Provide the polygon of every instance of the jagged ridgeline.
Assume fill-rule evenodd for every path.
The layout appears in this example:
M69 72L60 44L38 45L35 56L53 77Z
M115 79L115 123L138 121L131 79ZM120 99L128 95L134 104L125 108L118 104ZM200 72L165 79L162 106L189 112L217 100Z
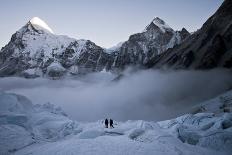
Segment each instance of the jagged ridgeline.
M4 47L2 49L0 53L0 76L22 76L30 78L42 76L57 77L69 74L79 74L93 72L98 72L104 70L117 72L122 70L129 65L143 65L157 55L176 45L181 43L189 34L186 29L179 31L175 31L167 25L164 21L157 17L148 25L142 33L138 33L130 36L128 41L124 42L117 48L113 50L104 49L89 40L78 40L60 35L56 35L46 23L37 17L34 17L24 26L13 35L9 43Z

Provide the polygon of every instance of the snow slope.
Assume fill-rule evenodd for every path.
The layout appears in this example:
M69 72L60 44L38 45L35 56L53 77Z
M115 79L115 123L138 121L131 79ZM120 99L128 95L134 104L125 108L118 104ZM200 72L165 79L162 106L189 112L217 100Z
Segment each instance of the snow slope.
M31 57L39 57L39 54L42 53L44 54L44 57L48 57L48 58L52 57L52 54L58 54L62 53L64 49L68 47L71 43L77 41L78 43L83 41L79 40L76 40L63 35L55 35L51 29L47 26L47 24L40 19L36 17L33 17L29 22L29 23L17 31L17 37L19 38L21 37L22 42L25 46L24 53L29 53ZM15 51L14 55L20 54L21 50L18 50L18 52Z
M74 129L77 125L77 123L69 119L63 111L59 107L55 107L51 104L47 103L43 105L33 105L26 97L14 94L0 92L0 106L1 104L0 113L0 154L6 154L10 152L13 152L17 150L37 142L44 141L42 142L49 141L55 141L66 136L67 134L75 133Z
M223 112L231 112L232 110L232 91L228 91L228 92L218 96L218 97L212 99L196 105L197 106L192 107L190 112L195 113L204 112L208 112L213 113L220 116Z
M117 155L126 154L133 154L137 155L144 154L169 154L176 155L181 153L184 154L219 154L213 151L198 147L197 148L193 146L185 144L168 134L162 132L158 126L154 126L152 130L146 130L139 127L136 130L136 127L141 123L139 122L129 122L124 125L118 127L119 129L122 128L122 131L118 131L113 129L110 131L105 130L102 134L98 134L105 129L102 128L99 132L94 131L94 130L86 132L85 137L81 137L77 135L64 140L58 142L41 144L35 145L31 147L26 148L20 151L15 153L16 154L50 154L112 154L119 154ZM123 129L128 131L125 134L121 135ZM96 136L88 136L92 134ZM132 128L135 127L135 129Z
M68 137L60 141L49 143L45 143L35 144L30 147L27 147L14 153L17 155L32 154L38 155L65 154L133 154L137 155L144 154L159 154L169 155L190 154L188 155L203 154L209 155L218 154L226 154L230 151L231 141L231 131L227 130L217 134L218 131L214 128L214 136L210 136L200 141L199 144L190 143L189 144L190 140L185 142L170 131L176 131L173 129L177 129L177 126L173 127L168 127L169 123L167 122L160 122L160 123L140 121L136 121L118 122L114 129L105 129L100 121L93 123L87 123L81 124L82 131L79 134ZM181 122L183 126L185 126L184 130L180 130L180 134L185 138L184 136L189 137L200 132L197 130L190 130L194 128L186 121L186 123ZM195 115L192 117L200 120L204 120L204 117ZM213 117L208 119L212 121L222 119ZM185 118L185 116L178 118L174 121L177 121ZM207 130L203 130L199 133L207 133ZM195 125L196 128L199 128L204 122L200 125ZM213 146L216 142L216 147L214 148ZM188 134L192 131L192 134Z
M216 114L212 113L205 113L187 114L174 119L158 122L148 122L140 120L121 122L115 122L114 128L104 128L103 121L98 121L90 123L78 123L69 119L62 109L55 107L49 103L42 105L34 105L26 98L19 95L1 92L0 95L0 154L9 154L22 155L31 154L35 155L72 154L141 154L176 155L183 154L196 155L194 154L207 155L230 154L232 146L232 113L228 112L221 112ZM232 96L232 90L226 93L213 99L212 104L218 105L217 100L220 101L221 96ZM231 104L232 100L226 101L227 105Z

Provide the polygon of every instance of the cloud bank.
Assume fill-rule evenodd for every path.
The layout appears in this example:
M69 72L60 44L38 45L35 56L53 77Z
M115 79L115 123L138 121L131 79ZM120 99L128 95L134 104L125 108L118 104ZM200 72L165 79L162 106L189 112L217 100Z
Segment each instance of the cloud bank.
M211 98L232 88L231 71L227 70L218 70L202 71L171 71L147 70L132 72L126 72L119 81L111 81L116 77L109 73L96 73L74 79L69 78L61 80L38 79L8 78L0 78L0 90L21 94L26 96L36 104L42 104L48 102L52 103L63 108L66 113L72 118L79 121L93 121L110 117L116 120L141 119L158 121L172 118L185 113L189 108L195 104Z

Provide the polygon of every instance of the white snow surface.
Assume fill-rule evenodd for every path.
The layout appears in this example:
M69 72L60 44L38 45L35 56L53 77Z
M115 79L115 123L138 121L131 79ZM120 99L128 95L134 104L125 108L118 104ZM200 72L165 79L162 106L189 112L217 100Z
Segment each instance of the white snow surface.
M41 29L51 33L54 34L53 30L42 20L38 17L33 17L30 21L30 22L33 26L36 30L37 29L41 30Z
M69 119L62 110L49 103L42 105L33 105L26 97L9 93L0 92L0 154L7 154L24 155L28 154L35 155L61 155L65 154L70 155L75 154L114 154L130 154L136 155L145 154L150 155L154 154L161 155L175 155L184 154L193 155L197 154L204 155L209 155L230 154L232 146L232 113L229 112L225 113L221 112L219 116L214 113L207 113L187 114L174 119L160 122L149 122L141 120L131 120L124 122L114 122L114 128L105 128L102 120L94 122L77 122ZM216 100L223 96L232 96L232 90L216 98L212 104L217 104ZM231 101L226 100L227 104L232 103Z
M36 58L40 56L41 52L47 58L52 58L52 54L60 54L64 51L62 50L67 47L71 42L75 42L77 40L61 35L56 35L48 33L42 34L32 35L28 33L27 33L23 35L23 40L27 46L26 47L24 52L30 54L30 57Z

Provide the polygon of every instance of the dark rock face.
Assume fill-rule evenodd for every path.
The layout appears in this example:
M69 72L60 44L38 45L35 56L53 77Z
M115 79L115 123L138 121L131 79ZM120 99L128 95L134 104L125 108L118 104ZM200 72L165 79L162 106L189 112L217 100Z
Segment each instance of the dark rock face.
M183 54L181 58L180 64L183 64L185 68L187 68L191 65L195 58L194 55L193 51L189 51L189 52Z
M151 60L156 56L166 51L167 49L172 48L176 45L179 44L189 36L190 34L187 30L183 28L181 31L175 31L167 25L164 21L157 17L145 28L144 32L135 34L130 36L128 41L124 42L120 48L114 53L115 57L114 62L112 68L120 69L124 69L126 66L131 65L142 65L142 66Z
M10 41L6 46L1 49L0 54L0 76L23 76L27 78L32 78L40 76L46 75L50 77L58 77L70 72L77 74L103 70L104 69L109 70L113 62L113 58L110 54L106 53L103 49L92 42L88 40L77 40L63 36L58 36L51 33L46 32L42 30L38 30L29 22L13 35ZM61 66L53 70L48 71L49 66L54 62ZM74 68L76 70L69 71ZM72 66L79 66L76 68Z
M79 67L82 72L83 69L84 73L86 71L93 72L98 71L102 71L105 67L107 71L108 70L109 70L111 66L113 59L114 58L110 56L110 54L104 52L104 51L101 47L97 46L93 43L91 42L87 42L86 45L86 51L88 52L84 52L80 54L79 58L76 62L76 63Z
M184 28L183 27L181 31L177 31L180 33L181 40L183 40L190 36L190 33Z
M199 62L198 68L202 69L207 68L213 68L217 67L217 65L219 62L221 58L226 51L226 49L225 44L221 35L216 35L218 36L215 36L212 42L212 45L208 47L208 48L201 59L200 64Z
M152 59L146 64L147 67L151 67L160 68L165 66L171 68L180 69L178 68L185 69L209 69L217 67L224 67L231 68L232 66L231 61L232 63L232 23L231 25L232 17L232 1L228 0L225 0L221 6L214 15L209 18L199 30L190 36L186 38L184 42L177 46L165 52L158 56L156 56Z

